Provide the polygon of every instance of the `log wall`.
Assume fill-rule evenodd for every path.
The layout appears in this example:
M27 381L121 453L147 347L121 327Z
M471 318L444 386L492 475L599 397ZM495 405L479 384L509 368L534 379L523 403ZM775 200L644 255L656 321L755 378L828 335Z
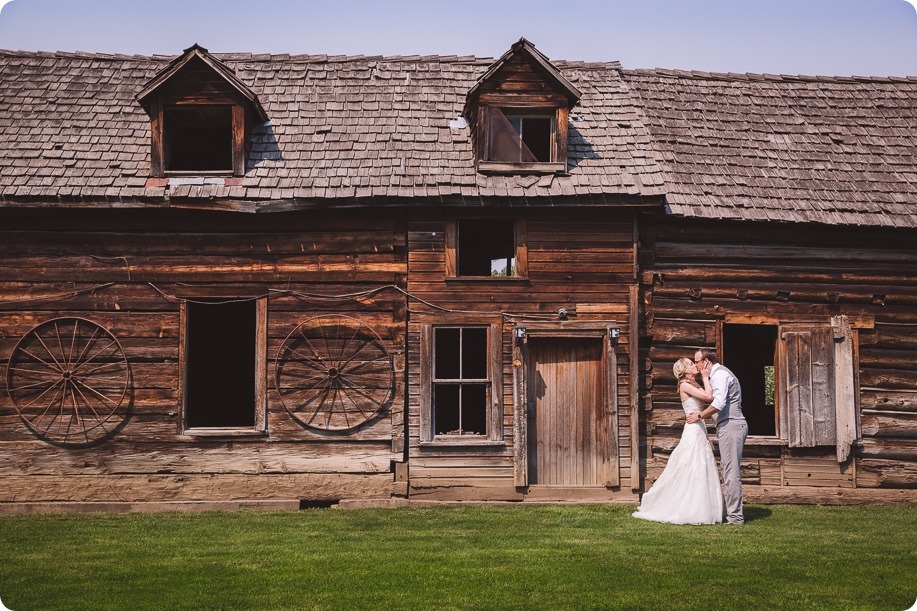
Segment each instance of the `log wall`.
M189 211L4 211L0 226L0 369L4 371L16 342L35 325L55 317L84 317L108 328L120 341L131 366L130 413L124 426L108 440L82 448L61 447L36 438L19 417L5 389L0 395L0 503L182 502L290 499L311 500L389 496L405 493L405 483L395 483L394 463L404 461L403 411L406 308L403 295L391 287L404 287L406 270L405 225L399 214L346 216L315 213L259 217ZM176 297L267 298L267 434L263 436L199 437L182 433L179 388L180 302ZM393 399L380 416L351 431L331 433L299 425L284 408L273 385L274 359L283 340L302 320L327 313L350 315L377 331L392 357L395 383ZM323 299L319 297L381 290L364 296Z
M774 323L801 320L824 320L840 313L849 317L856 333L855 372L859 389L857 415L860 441L854 449L855 458L839 465L833 448L792 448L772 440L749 438L742 467L743 479L747 484L774 487L916 489L917 485L917 255L914 232L836 228L696 223L648 218L640 225L641 287L646 315L644 424L647 441L646 488L657 478L682 431L684 417L674 385L672 365L679 357L692 355L700 347L723 347L719 335L722 322ZM791 497L795 501L822 502L811 493ZM751 492L754 499L767 500L768 496ZM880 501L884 493L876 491L873 497Z
M408 382L410 498L453 500L523 500L531 491L514 483L514 418L513 323L558 321L557 311L566 308L572 321L610 321L621 328L621 339L617 348L618 438L621 470L620 487L593 497L608 498L619 492L631 499L632 472L630 355L632 287L636 287L633 213L625 209L603 212L508 210L490 213L490 217L525 219L528 275L524 278L446 279L446 227L456 217L446 212L412 214L408 230L410 295L451 311L433 308L415 299L410 302ZM454 324L472 321L476 312L502 325L502 444L483 446L421 444L421 334L425 324ZM482 211L473 216L486 218L489 213ZM578 498L572 489L565 499Z
M634 212L624 209L594 211L510 208L499 211L360 212L359 216L325 213L258 216L192 211L3 211L0 223L0 364L4 371L13 346L34 326L59 315L87 318L110 329L120 340L131 364L130 415L122 429L102 443L75 449L42 442L23 424L6 392L0 393L0 503L8 505L43 504L238 503L392 497L410 492L411 498L445 500L631 500L656 479L681 434L683 417L674 388L671 363L703 346L718 346L723 321L769 322L848 315L857 334L858 440L853 459L838 465L833 448L790 448L773 440L750 440L742 474L755 501L822 502L912 500L917 483L917 257L912 234L895 230L846 232L842 230L679 222L648 216L637 222ZM604 491L547 490L518 486L512 330L514 323L563 326L556 314L563 307L573 323L613 324L622 330L616 354L619 483ZM181 326L179 296L267 298L267 436L199 437L182 433L179 382ZM395 398L382 417L352 431L333 434L301 426L285 411L272 384L273 359L287 334L304 319L330 312L354 317L378 331L394 360ZM486 320L499 328L502 442L473 446L421 443L421 335L426 324L452 324ZM458 218L520 218L524 225L525 278L448 278L446 254L447 227ZM634 339L639 337L640 369L631 368ZM634 445L634 416L639 416L638 443Z

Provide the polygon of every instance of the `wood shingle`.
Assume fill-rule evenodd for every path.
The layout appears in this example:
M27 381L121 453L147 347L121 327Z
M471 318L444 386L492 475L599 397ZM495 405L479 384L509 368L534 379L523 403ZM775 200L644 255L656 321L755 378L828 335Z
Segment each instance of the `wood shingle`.
M670 214L740 220L772 220L849 225L917 227L917 78L816 77L726 74L656 70L626 70L621 73L635 101L644 114L659 164L663 166Z

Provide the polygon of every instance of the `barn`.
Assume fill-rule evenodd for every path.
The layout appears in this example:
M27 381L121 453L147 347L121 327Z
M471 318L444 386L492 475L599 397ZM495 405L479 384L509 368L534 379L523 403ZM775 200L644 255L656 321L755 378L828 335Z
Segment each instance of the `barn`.
M917 79L837 78L626 70L615 62L551 61L523 38L499 58L212 54L197 44L175 57L0 51L0 457L0 511L46 511L318 506L450 501L635 502L660 473L684 426L670 364L702 347L714 348L742 380L752 429L742 470L747 499L762 502L914 504L917 495Z

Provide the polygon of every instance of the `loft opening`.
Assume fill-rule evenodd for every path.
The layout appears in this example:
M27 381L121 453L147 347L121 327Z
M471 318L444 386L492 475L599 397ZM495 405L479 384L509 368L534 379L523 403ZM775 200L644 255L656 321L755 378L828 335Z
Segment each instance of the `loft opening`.
M490 380L488 376L488 345L486 328L470 327L446 328L439 327L434 330L434 354L432 407L434 436L486 435Z
M515 224L514 220L498 219L464 219L458 221L457 226L458 276L508 277L517 275L516 254Z
M254 430L263 425L263 412L259 397L264 391L259 381L263 374L259 369L258 349L263 342L263 317L264 305L257 301L221 302L207 300L183 303L184 320L184 424L187 429L232 428Z
M183 105L164 108L163 115L165 170L169 172L222 172L231 173L233 169L233 128L232 105Z
M778 330L778 325L758 324L725 324L723 330L723 352L724 362L739 380L742 388L742 411L748 424L748 435L777 436L779 429L779 415L775 371Z

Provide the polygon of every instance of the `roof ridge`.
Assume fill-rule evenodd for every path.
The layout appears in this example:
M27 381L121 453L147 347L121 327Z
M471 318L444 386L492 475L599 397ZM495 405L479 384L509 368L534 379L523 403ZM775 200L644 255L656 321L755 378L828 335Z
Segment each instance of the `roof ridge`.
M453 63L469 63L486 65L493 62L493 58L470 55L365 55L361 54L349 55L270 53L228 52L209 54L222 61L273 62L334 63L353 61L407 62L434 61ZM112 60L138 60L142 61L157 60L172 60L183 55L179 53L173 55L157 54L150 55L138 54L113 54L97 52L71 51L35 51L0 49L0 56L17 57L85 59Z
M177 56L166 55L116 54L78 51L33 51L0 49L0 56L17 57L54 58L68 58L102 60L116 60L120 61L127 60L149 61L150 60L165 60L172 59Z
M621 71L623 76L656 76L664 78L680 78L700 80L741 81L761 82L766 81L801 82L832 82L836 83L885 82L917 82L917 75L895 76L855 76L837 75L833 76L815 75L801 75L753 73L713 72L707 71L658 68L648 69L634 69L622 68Z

